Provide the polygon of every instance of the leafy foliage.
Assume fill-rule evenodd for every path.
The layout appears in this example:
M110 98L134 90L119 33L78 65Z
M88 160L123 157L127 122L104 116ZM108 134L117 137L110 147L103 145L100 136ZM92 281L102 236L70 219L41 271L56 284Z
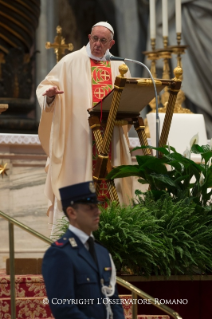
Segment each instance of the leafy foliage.
M114 168L108 175L107 178L112 179L129 176L139 176L139 182L143 184L149 184L153 195L156 201L165 192L174 197L172 198L177 201L188 197L198 205L198 209L204 210L208 208L210 198L212 194L212 190L208 191L208 189L212 187L212 169L211 162L212 152L209 145L200 146L194 143L190 151L197 154L201 154L202 160L199 165L190 159L185 157L176 151L173 147L167 146L157 148L148 146L142 146L133 150L148 148L157 150L163 155L158 158L150 155L136 156L138 165L125 165Z
M166 193L156 202L149 192L144 199L139 195L137 205L124 207L118 206L115 202L111 203L107 209L101 207L101 218L99 230L95 231L95 238L108 248L114 259L117 269L121 270L130 269L134 274L141 275L164 275L168 276L172 274L190 274L211 272L212 268L212 261L211 257L212 249L212 215L211 211L203 214L198 211L194 214L195 208L195 204L184 200L174 202L170 196Z
M51 236L51 239L56 241L58 238L62 237L67 230L68 228L69 222L66 216L64 215L62 218L57 221L57 224L54 230L54 232Z
M127 270L137 275L162 275L169 276L173 274L206 274L212 272L212 205L210 201L212 190L207 191L212 185L212 169L211 162L212 152L209 145L201 146L194 144L191 148L192 153L201 154L202 162L198 164L176 152L175 148L167 146L158 148L150 147L159 151L164 156L157 158L150 156L136 156L138 164L118 167L111 171L107 178L117 178L129 176L139 176L139 183L146 183L150 185L150 190L145 193L136 190L137 198L128 206L121 206L114 202L108 203L108 208L100 207L101 212L99 229L94 234L95 238L99 241L111 252L117 269L122 272ZM65 217L57 229L57 237L62 235L68 227L68 222Z
M144 198L137 192L138 196L135 205L129 206L121 206L114 202L109 203L107 208L100 207L101 212L99 229L94 234L95 238L103 244L112 254L117 270L122 272L127 270L137 275L162 275L169 276L172 274L185 274L208 273L212 271L212 212L208 211L202 212L195 210L196 204L186 199L176 202L174 202L166 192L157 202L149 191ZM60 237L68 229L68 222L66 218L61 219L61 226L58 226L56 237Z

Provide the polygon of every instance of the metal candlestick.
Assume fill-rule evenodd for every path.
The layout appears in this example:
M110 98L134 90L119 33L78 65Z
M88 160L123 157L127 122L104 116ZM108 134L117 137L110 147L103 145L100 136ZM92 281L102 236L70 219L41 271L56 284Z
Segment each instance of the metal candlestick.
M169 60L171 59L171 55L172 51L168 46L168 37L164 35L163 40L164 48L158 50L159 54L159 58L163 58L164 59L163 68L163 73L162 78L165 79L170 79L170 73ZM163 108L159 108L159 112L166 112L166 105L169 98L169 94L167 86L166 88L165 86L163 94L161 96L161 102L163 106Z
M155 50L155 42L156 44L155 38L152 38L151 41L151 45L152 51L147 51L143 52L147 57L147 59L151 61L151 65L150 70L153 77L153 78L157 78L156 67L156 61L159 57L158 52L159 51ZM144 119L145 129L145 133L148 139L149 137L150 139L150 133L147 118ZM156 110L156 102L155 97L149 104L151 108L151 112L150 113L154 112L155 114Z
M189 46L184 45L180 45L181 41L181 33L177 33L177 45L175 46L171 46L170 49L171 49L173 53L177 55L177 66L183 69L182 66L181 55L185 53L185 49ZM177 99L175 104L174 113L192 113L190 110L183 107L182 108L182 103L183 103L185 99L185 95L183 91L181 89L178 94ZM182 82L183 80L183 72L180 78L181 80Z
M151 45L152 51L147 51L143 52L151 62L151 65L150 70L153 77L153 78L157 78L156 67L156 60L159 58L158 51L159 50L155 50L155 40L153 37L151 40ZM152 110L151 112L156 112L156 104L155 97L149 104Z

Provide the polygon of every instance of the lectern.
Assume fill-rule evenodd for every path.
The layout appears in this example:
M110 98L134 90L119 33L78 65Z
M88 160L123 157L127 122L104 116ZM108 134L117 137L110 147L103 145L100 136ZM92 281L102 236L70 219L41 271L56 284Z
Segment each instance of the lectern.
M116 77L113 90L100 102L94 107L88 110L90 115L89 120L89 124L94 136L98 152L98 156L93 178L95 183L97 196L98 196L101 182L113 168L109 159L109 150L113 132L114 126L119 125L133 124L138 135L141 145L148 146L143 119L139 116L141 111L155 96L153 83L151 79L143 78L125 78L124 75L128 70L127 66L124 64L119 67L120 75ZM182 69L178 67L174 69L175 78L171 80L155 79L156 89L158 93L168 86L170 93L162 131L159 142L159 146L165 145L167 140L172 118L176 98L181 86L180 76L182 75ZM111 200L119 202L118 196L115 187L114 180L106 180L107 185ZM102 137L100 120L106 124L104 135ZM144 155L151 155L151 149L144 149Z

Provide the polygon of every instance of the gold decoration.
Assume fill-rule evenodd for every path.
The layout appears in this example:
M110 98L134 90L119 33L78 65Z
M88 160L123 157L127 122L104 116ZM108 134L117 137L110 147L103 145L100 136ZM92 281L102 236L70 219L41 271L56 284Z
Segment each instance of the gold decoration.
M152 51L146 51L142 53L145 54L147 56L148 60L151 60L151 66L150 70L153 77L155 79L157 78L156 69L156 60L158 60L159 56L159 55L158 51L155 51L155 39L151 39ZM152 110L151 112L155 112L156 110L156 104L155 97L149 104Z
M150 138L150 130L148 125L148 121L146 117L144 120L145 129L145 133L147 138Z
M181 33L177 33L177 44L178 45L169 47L172 51L173 53L177 55L177 67L181 68L182 71L180 71L181 73L179 77L182 82L183 80L183 72L181 59L181 55L185 53L185 49L188 47L185 45L180 45L181 39ZM178 93L174 109L174 113L183 113L192 114L192 113L189 109L182 107L182 105L185 99L185 95L181 88L179 92L180 93ZM165 102L164 104L164 108L160 109L159 108L159 112L165 112L166 108Z
M134 127L138 135L139 139L141 145L148 146L147 137L146 135L144 122L142 118L140 117L138 117L136 121L134 123ZM151 153L152 153L150 149L144 149L142 150L145 156L146 155L151 155Z
M156 67L156 60L159 58L158 51L155 50L155 38L154 40L152 37L151 42L152 51L146 51L142 53L145 54L147 56L148 60L151 60L151 66L150 70L153 77L155 79L157 78ZM144 119L145 127L145 133L147 138L150 138L150 132L147 119L148 118ZM156 102L155 98L151 100L149 104L151 108L152 109L150 113L155 112L156 112ZM158 97L158 104L159 102L159 95Z
M163 39L164 49L166 49L168 45L168 36L163 36Z
M5 167L7 167L7 163L3 164L3 162L1 166L0 164L0 175L2 175L2 179L5 174L7 177L7 172L9 169Z
M186 109L187 108L182 108L177 101L179 100L178 94L179 96L180 92L179 90L177 97L174 108L174 112L172 113L191 113L190 110ZM174 69L174 73L175 77L174 80L179 81L181 81L183 72L182 68L179 66L178 66ZM159 109L158 111L161 113L166 113L167 109L168 100L165 102L164 103L164 107Z
M137 84L140 86L145 86L145 87L147 86L151 86L152 88L153 83L151 79L139 79L141 80L137 80ZM156 80L155 78L155 84L159 86L160 85L162 85L162 82L160 80Z
M115 185L114 180L107 180L107 185L110 197L112 201L117 201L115 202L119 203L119 200Z
M181 81L182 77L183 71L181 67L182 66L177 66L174 70L174 74L175 76L174 80L177 81Z
M112 167L110 163L108 153L109 155L110 145L111 141L117 113L120 102L122 92L124 88L126 82L126 78L124 78L124 74L128 71L128 67L124 64L119 66L120 76L116 77L114 88L113 96L110 109L104 134L104 137L100 138L99 147L101 143L100 155L99 153L98 156L96 165L93 177L95 183L97 198L99 193L101 180L105 178L106 174L111 171ZM118 200L118 197L115 186L113 181L108 181L107 184L110 196L111 196L111 200ZM88 124L93 125L92 121L90 120ZM98 119L95 123L98 124Z
M38 277L36 276L31 277L27 278L26 287L28 287L28 291L31 292L33 292L33 295L36 297L44 297L46 296L45 285L43 281ZM23 297L27 297L25 295L25 291L23 290L24 295L23 296ZM21 287L21 282L22 278L20 280L20 285ZM19 278L17 278L16 281L16 283L18 279L19 281Z
M182 70L180 67L176 67L174 70L175 78L172 80L174 81L172 86L170 87L169 92L170 90L169 99L167 105L166 114L164 119L162 131L160 137L159 143L159 147L166 145L169 132L171 124L172 118L174 112L174 108L176 101L177 95L179 91L181 86L181 82L180 78L182 74Z
M177 45L180 46L181 40L181 33L177 33Z
M172 50L168 48L168 38L169 37L165 36L163 38L164 49L159 50L159 58L163 58L164 60L163 69L163 73L162 78L165 79L170 79L170 74L169 61L171 58L171 56ZM161 96L161 102L164 107L167 102L169 98L169 96L168 87L165 87L164 90L163 94ZM159 111L160 113L160 108Z
M56 29L57 31L57 35L54 40L54 43L46 42L46 49L54 48L57 60L58 63L63 56L66 49L70 51L73 51L74 47L72 43L67 44L66 45L65 40L62 36L62 29L59 25Z
M126 74L128 70L128 68L126 64L123 64L119 66L119 70L121 78L122 76L123 78L125 73Z
M39 317L41 318L45 318L47 317L47 313L45 308L45 304L43 302L43 298L41 299L36 299L34 296L33 298L17 299L16 300L16 304L19 309L19 317L21 317L25 316L28 318L35 318Z
M90 118L89 116L89 124L91 129L92 129L96 143L98 153L101 153L103 141L103 138L101 133L100 126L99 118L95 116L91 116ZM118 194L117 193L114 182L113 180L106 180L107 185L111 200L119 202ZM96 193L98 197L98 195L100 190L100 186L101 180L105 180L103 178L99 178L95 176L93 176L93 178L95 182L96 188ZM112 167L111 162L110 164L110 160L108 157L107 168L107 174L111 171ZM120 122L119 121L115 121L115 126L116 124L116 122Z
M121 126L128 125L128 121L124 120L116 120L115 122L115 126Z
M151 43L152 51L156 51L155 50L156 39L155 38L151 38Z

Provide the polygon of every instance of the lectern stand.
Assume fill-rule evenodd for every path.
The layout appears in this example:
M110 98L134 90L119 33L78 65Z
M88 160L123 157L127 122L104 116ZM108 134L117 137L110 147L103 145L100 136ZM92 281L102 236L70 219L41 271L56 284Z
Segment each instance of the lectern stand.
M97 196L98 196L101 182L113 168L109 159L109 149L115 124L118 125L133 124L138 135L141 145L148 146L143 119L139 116L141 111L155 96L153 84L151 79L139 78L125 78L124 75L128 70L127 66L124 64L119 67L120 75L116 77L115 81L114 88L104 99L93 108L88 110L90 115L89 120L89 124L95 138L98 153L99 153L93 178L95 183ZM173 80L155 79L156 88L158 93L168 86L170 93L166 114L159 144L160 146L165 145L167 140L177 94L179 92L181 84L180 76L182 75L182 69L178 67L175 70L175 77ZM114 180L106 180L111 200L119 202L117 192L115 187ZM100 117L106 125L104 137L102 137L100 126ZM144 153L146 155L151 155L151 150L145 148Z

